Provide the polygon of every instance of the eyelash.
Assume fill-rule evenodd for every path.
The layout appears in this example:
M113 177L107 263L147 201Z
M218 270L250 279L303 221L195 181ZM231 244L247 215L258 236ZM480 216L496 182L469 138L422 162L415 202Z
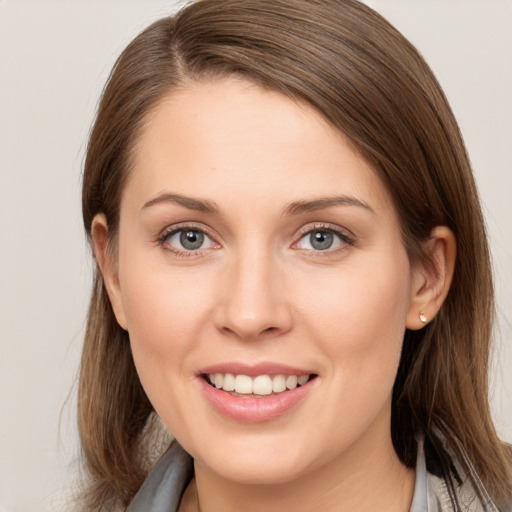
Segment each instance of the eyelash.
M321 232L330 233L338 236L343 245L341 248L329 250L329 249L323 251L319 250L312 250L304 249L320 257L327 255L331 255L345 249L347 245L352 247L355 243L355 238L352 234L348 234L346 229L343 229L335 225L327 223L313 223L313 225L308 225L300 229L298 233L298 240L293 244L292 248L298 244L304 237L315 232Z
M182 224L174 225L165 229L156 241L159 246L161 246L163 250L173 253L174 256L185 258L199 255L205 249L191 250L181 250L168 243L169 238L176 234L181 232L192 231L202 233L210 239L215 248L220 247L220 245L214 241L213 237L210 235L208 230L203 226L196 225L192 223Z
M341 248L321 250L307 249L302 249L320 257L333 254L345 249L347 245L351 246L355 244L355 236L347 234L347 229L342 229L335 225L324 223L316 223L302 227L296 235L297 241L292 244L292 249L297 250L301 250L297 246L304 237L315 232L322 232L334 234L338 237L343 244ZM209 233L209 231L203 226L187 223L172 226L165 229L155 242L165 250L172 253L176 256L184 258L197 256L206 249L188 250L180 250L168 243L169 238L178 233L188 231L196 231L205 235L210 239L215 248L221 247Z

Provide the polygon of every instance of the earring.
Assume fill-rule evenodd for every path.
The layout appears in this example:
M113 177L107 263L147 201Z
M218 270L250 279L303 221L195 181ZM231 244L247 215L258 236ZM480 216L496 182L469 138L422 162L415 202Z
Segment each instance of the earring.
M422 311L421 313L420 311L419 317L420 321L424 324L428 323L427 322L427 318Z

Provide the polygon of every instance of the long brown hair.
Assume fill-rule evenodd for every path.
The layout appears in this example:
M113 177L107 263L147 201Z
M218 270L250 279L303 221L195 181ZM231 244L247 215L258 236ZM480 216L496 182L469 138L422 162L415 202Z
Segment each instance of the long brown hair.
M232 74L310 104L351 139L386 184L400 220L403 241L412 262L429 261L424 244L434 226L447 225L456 236L458 252L453 282L445 303L436 318L421 331L407 331L392 401L392 438L399 458L410 467L416 459L416 432L420 428L448 465L448 454L433 432L441 432L450 450L461 456L462 445L491 496L499 503L510 497L510 457L496 434L488 407L488 359L494 313L492 277L483 218L468 158L457 123L438 82L415 48L377 13L355 0L200 0L148 27L128 46L117 61L105 88L89 142L83 178L83 220L89 239L92 220L97 213L106 214L111 245L115 251L120 199L130 167L135 140L147 116L163 97L195 80L209 80ZM84 460L91 479L87 510L108 510L127 505L144 480L149 466L147 441L155 437L153 409L142 388L133 363L128 336L115 321L100 272L96 271L83 352L79 386L79 426Z

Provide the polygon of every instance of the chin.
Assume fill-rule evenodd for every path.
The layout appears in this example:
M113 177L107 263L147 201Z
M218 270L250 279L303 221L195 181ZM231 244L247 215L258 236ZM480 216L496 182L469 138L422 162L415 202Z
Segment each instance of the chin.
M237 433L228 437L224 431L223 436L216 436L210 431L207 439L202 433L204 441L200 443L188 443L191 439L183 439L182 445L194 458L196 462L216 474L227 480L241 484L250 485L267 485L284 484L297 479L321 466L323 457L316 457L314 444L307 441L308 437L305 432L298 432L292 436L285 434L285 429L280 429L276 432L260 432L253 435Z
M209 466L209 469L227 480L240 484L249 485L274 485L284 484L297 479L305 473L307 473L308 465L289 454L285 456L277 455L274 453L270 452L257 458L249 456L228 456L224 455L219 461L218 457L209 464L205 459L204 463Z

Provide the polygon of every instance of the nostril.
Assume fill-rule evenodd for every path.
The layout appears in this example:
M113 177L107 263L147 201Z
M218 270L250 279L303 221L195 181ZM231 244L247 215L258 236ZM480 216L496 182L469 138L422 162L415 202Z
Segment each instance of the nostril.
M278 327L272 326L260 329L260 327L256 325L251 325L251 322L240 322L240 324L235 326L236 325L224 326L221 328L221 332L226 335L230 335L235 336L241 339L248 340L257 340L268 335L273 335L278 333L281 329Z

